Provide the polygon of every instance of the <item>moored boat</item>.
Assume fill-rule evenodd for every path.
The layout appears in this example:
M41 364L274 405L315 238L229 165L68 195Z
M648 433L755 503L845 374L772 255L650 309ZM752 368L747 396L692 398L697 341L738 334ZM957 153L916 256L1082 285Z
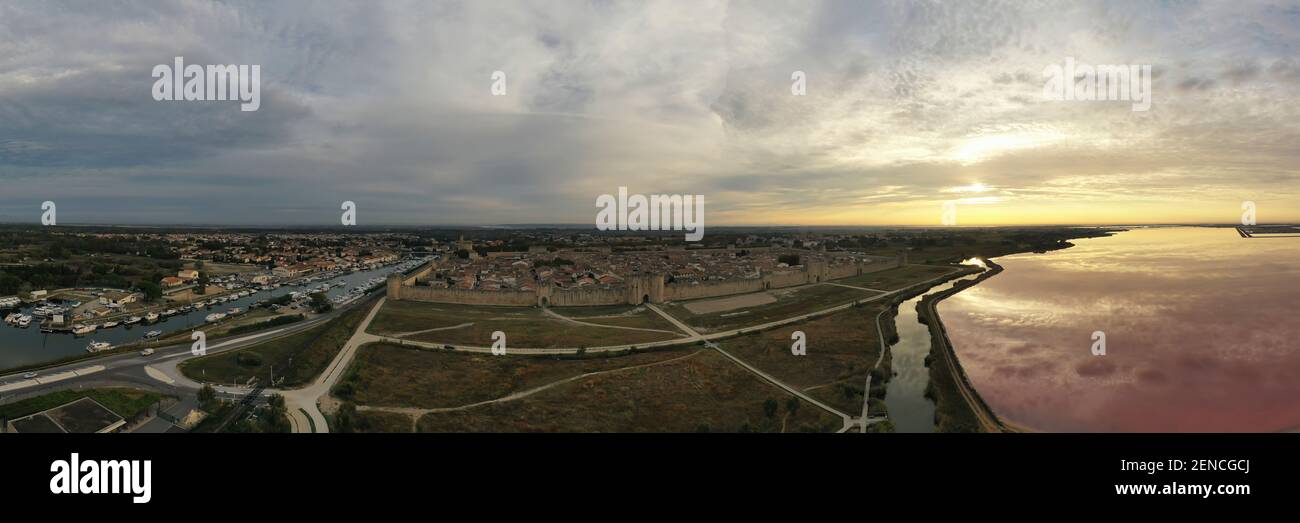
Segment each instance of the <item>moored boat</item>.
M96 352L108 350L112 348L111 344L107 342L99 342L91 341L87 348L87 352Z

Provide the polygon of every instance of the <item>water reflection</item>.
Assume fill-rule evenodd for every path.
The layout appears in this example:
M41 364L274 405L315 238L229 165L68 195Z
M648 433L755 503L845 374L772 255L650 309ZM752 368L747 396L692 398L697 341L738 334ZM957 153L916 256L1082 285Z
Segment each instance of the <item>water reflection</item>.
M1300 241L1258 241L1241 238L1233 229L1175 228L1133 230L1113 237L1077 240L1074 248L1042 254L1014 255L997 260L1006 271L941 303L939 309L959 357L976 388L1000 417L1044 431L1292 431L1300 425L1300 302ZM1091 333L1098 330L1106 332L1107 355L1091 356Z

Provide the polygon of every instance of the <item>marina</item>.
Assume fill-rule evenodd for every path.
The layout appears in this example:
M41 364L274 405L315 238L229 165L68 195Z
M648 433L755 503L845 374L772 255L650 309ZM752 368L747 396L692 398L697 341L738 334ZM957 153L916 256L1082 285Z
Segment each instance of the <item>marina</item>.
M326 296L339 307L382 287L388 273L410 269L423 260L409 260L396 264L357 272L341 271L308 277L288 284L260 286L193 303L191 307L168 306L162 314L152 311L144 315L109 320L103 323L73 322L62 328L51 327L41 322L68 311L62 305L34 304L4 313L5 326L0 327L0 368L10 368L53 360L88 351L86 338L93 334L96 341L108 343L114 347L143 340L144 334L133 328L142 325L157 326L151 330L159 336L169 331L194 327L213 322L208 318L219 314L218 322L229 317L232 310L238 314L246 313L254 303L295 293L302 298L325 287ZM23 317L28 325L37 324L42 328L23 328ZM219 304L225 306L219 312L211 307Z

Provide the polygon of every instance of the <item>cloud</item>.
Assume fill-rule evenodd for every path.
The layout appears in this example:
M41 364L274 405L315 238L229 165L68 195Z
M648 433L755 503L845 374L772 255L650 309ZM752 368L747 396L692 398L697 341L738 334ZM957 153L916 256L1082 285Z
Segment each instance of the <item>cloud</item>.
M1063 222L1073 217L1033 214L1062 200L1094 207L1097 220L1128 221L1127 209L1139 208L1154 220L1267 194L1278 207L1298 209L1299 69L1292 55L1300 35L1300 11L1275 2L1155 5L1120 2L698 2L596 3L423 1L367 3L193 2L23 3L0 6L0 209L0 220L32 221L31 203L53 198L70 221L293 224L334 223L341 200L357 201L361 219L373 223L451 223L590 222L596 196L628 185L633 191L705 194L715 223L930 223L948 188L985 184L1003 220ZM154 102L150 69L176 56L192 63L261 64L263 107L249 114L226 102ZM1091 64L1151 64L1154 78L1152 111L1135 114L1125 102L1051 102L1042 98L1043 68L1069 59ZM506 72L508 95L491 96L492 72ZM791 72L807 74L807 96L791 95Z

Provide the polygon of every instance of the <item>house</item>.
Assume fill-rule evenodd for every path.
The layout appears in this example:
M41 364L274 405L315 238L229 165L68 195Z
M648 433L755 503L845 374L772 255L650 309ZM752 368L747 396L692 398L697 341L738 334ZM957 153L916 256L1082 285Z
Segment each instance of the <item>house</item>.
M199 272L196 270L182 270L178 272L177 277L184 281L188 281L197 280L199 277Z
M314 269L311 265L305 264L296 264L294 265L280 266L273 269L272 274L277 277L282 278L292 278L297 277L311 273Z
M177 277L169 276L162 279L160 283L165 288L170 288L177 287L184 284L184 280Z

